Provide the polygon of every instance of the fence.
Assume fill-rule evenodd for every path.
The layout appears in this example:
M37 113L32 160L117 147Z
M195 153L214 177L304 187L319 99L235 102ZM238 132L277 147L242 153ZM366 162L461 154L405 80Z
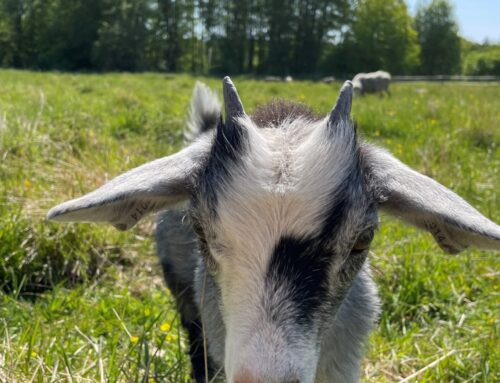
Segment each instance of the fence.
M392 76L392 80L396 82L401 82L424 81L434 81L438 82L453 81L478 82L496 82L500 81L500 76L490 76L492 75L484 76L475 76L453 75L436 75L432 76L426 75L420 76Z

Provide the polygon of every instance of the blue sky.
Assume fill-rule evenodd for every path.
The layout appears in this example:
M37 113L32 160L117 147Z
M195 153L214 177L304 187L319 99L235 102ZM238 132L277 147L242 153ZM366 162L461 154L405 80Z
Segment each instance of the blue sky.
M482 42L487 38L492 42L500 42L500 0L450 0L455 6L455 14L459 24L460 30L460 34L467 39L478 42ZM411 14L415 15L416 6L421 0L406 0ZM424 0L427 4L431 0Z

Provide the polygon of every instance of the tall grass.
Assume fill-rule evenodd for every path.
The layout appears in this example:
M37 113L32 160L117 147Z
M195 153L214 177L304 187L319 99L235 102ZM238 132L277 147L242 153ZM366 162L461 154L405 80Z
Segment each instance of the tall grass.
M141 163L176 151L181 145L183 120L195 79L191 76L110 74L106 75L80 75L0 71L0 381L145 382L150 381L189 382L189 367L184 338L171 297L162 282L152 243L153 220L149 219L128 233L119 233L110 227L85 224L57 225L44 221L45 212L53 205L91 190L115 175ZM498 261L493 253L469 250L455 257L442 253L429 235L404 226L400 222L385 216L370 255L383 302L383 312L378 330L373 334L364 366L365 382L395 382L414 375L409 381L432 382L499 382ZM500 86L496 84L415 84L393 84L390 97L371 96L355 99L353 111L361 137L388 148L403 161L458 192L490 218L500 222L500 114ZM276 96L308 103L320 113L327 113L333 104L340 84L329 85L309 82L285 84L260 82L240 77L235 80L247 110ZM202 79L217 89L221 88L217 79Z

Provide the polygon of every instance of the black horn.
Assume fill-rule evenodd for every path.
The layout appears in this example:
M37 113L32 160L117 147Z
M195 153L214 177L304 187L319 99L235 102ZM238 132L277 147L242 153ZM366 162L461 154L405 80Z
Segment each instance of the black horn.
M344 121L349 119L352 104L353 86L352 81L346 81L343 85L341 89L336 103L330 115L328 123L331 127L341 121Z
M223 94L225 107L226 117L226 124L229 128L233 126L236 118L246 115L244 109L236 88L230 78L231 77L226 76L223 80Z
M237 122L237 118L245 116L245 112L237 91L233 83L227 75L223 80L223 94L226 117L224 123L221 118L217 127L213 152L215 154L212 158L212 163L215 168L224 168L227 164L228 160L236 161L244 149L247 135L247 131Z

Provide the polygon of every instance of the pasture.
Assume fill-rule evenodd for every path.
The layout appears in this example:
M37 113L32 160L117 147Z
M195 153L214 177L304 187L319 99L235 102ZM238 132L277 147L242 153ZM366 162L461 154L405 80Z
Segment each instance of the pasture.
M196 78L187 75L131 74L85 75L0 71L0 382L188 382L190 367L185 351L186 342L172 300L163 283L153 242L154 218L147 219L128 232L121 233L106 225L48 223L44 218L49 207L92 190L115 175L147 161L175 152L181 147L184 118ZM368 345L363 374L365 382L495 382L500 380L499 313L500 292L498 255L469 249L455 257L444 254L427 233L419 232L384 214L370 254L383 305L379 326ZM490 219L500 222L500 84L430 83L392 84L389 97L368 96L354 99L353 112L360 136L388 149L403 161L460 194ZM341 83L326 84L303 81L289 83L267 83L239 77L233 78L249 112L258 104L277 97L304 102L325 116L334 103ZM221 92L220 79L200 79Z

